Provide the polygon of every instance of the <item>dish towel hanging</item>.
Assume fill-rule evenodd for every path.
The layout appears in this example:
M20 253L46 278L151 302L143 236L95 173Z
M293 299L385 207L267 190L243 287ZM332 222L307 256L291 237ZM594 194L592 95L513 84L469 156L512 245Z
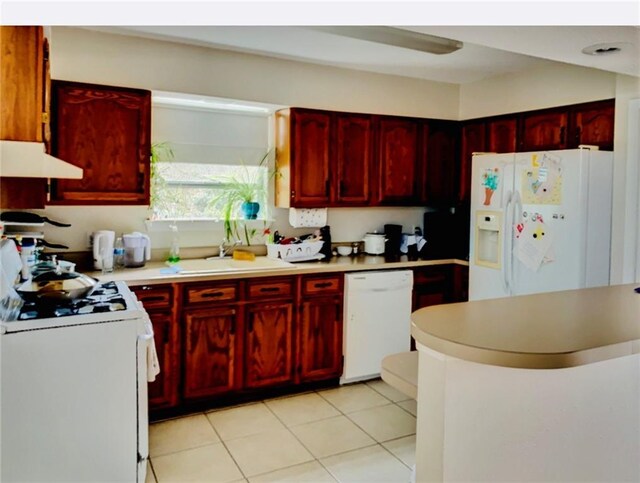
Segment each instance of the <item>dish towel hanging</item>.
M289 213L289 222L291 226L295 228L306 227L312 227L319 228L325 226L327 223L327 208L311 209L302 209L290 208Z
M147 378L148 382L154 382L156 377L160 372L160 367L155 345L153 337L148 341L146 353L147 359ZM146 320L145 324L149 326L147 329L148 333L153 333L150 320Z

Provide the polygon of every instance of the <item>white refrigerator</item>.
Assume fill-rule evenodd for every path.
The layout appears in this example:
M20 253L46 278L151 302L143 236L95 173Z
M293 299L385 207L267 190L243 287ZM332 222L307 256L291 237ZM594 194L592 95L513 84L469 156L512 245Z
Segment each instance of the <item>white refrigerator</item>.
M472 186L471 190L469 300L479 300L518 295L609 285L613 153L586 149L567 150L498 154L476 154L472 160Z

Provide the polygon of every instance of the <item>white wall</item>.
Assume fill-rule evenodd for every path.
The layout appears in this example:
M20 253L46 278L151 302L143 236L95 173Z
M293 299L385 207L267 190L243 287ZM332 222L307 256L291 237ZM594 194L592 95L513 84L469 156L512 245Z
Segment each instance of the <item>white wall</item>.
M55 79L207 95L282 105L359 112L456 119L458 115L459 85L450 84L356 71L230 52L180 44L101 33L77 28L53 27L51 37L51 76ZM46 228L46 236L52 241L68 244L74 250L85 250L87 232L99 229L113 229L119 232L145 229L146 207L65 207L53 206L46 209L47 216L74 223L70 229ZM365 218L362 210L329 210L329 219L333 241L359 240L366 231L382 228L385 223L402 223L407 232L415 225L422 226L422 208L367 209ZM182 246L217 246L224 235L221 224L208 223L203 225L185 225L181 240ZM287 210L274 210L275 218L274 227L288 234L298 234L305 231L289 228ZM151 231L153 247L168 247L171 239L166 231Z
M459 119L469 119L578 103L604 99L614 98L616 91L616 75L608 72L560 63L549 66L538 67L523 72L496 76L476 82L460 85L460 108Z

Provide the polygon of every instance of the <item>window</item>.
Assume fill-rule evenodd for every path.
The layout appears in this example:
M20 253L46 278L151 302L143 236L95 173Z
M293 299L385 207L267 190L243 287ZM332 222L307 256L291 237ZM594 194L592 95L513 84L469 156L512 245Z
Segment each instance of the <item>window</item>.
M260 162L271 149L273 113L277 107L260 104L162 92L153 92L152 124L153 156L151 201L154 219L222 219L224 215L221 204L216 200L232 178L246 179L256 183L261 208L257 218L264 219L269 217L268 168L273 162L273 156L260 166ZM237 212L232 214L232 218L241 217Z

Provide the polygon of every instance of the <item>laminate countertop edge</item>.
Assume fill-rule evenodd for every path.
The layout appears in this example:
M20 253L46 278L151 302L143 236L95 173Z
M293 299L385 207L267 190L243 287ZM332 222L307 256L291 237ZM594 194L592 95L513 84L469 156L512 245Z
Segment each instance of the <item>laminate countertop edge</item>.
M417 343L444 355L472 362L497 366L526 369L559 369L579 366L640 353L640 295L634 292L635 284L611 286L434 306L421 309L412 314L412 334Z
M127 268L104 274L98 271L86 273L102 282L113 281L123 281L132 287L143 285L152 285L173 283L200 282L283 276L323 274L360 271L409 269L441 265L452 265L468 266L468 261L457 259L421 260L409 260L405 257L392 261L387 261L381 256L373 256L362 255L355 257L333 257L330 261L306 262L295 263L294 267L274 270L267 269L263 270L258 269L250 271L223 272L193 275L168 274L160 273L160 270L168 266L163 262L150 262L143 268Z

